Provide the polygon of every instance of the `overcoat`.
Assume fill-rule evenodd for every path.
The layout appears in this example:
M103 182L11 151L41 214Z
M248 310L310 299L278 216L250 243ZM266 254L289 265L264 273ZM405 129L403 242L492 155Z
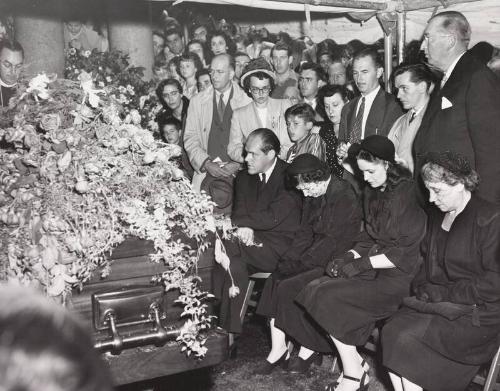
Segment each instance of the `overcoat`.
M413 144L416 176L424 162L424 153L432 151L440 152L449 150L464 155L480 175L481 182L477 191L477 195L500 206L500 81L491 70L468 53L465 53L457 63L453 71L441 90L437 90L432 96Z

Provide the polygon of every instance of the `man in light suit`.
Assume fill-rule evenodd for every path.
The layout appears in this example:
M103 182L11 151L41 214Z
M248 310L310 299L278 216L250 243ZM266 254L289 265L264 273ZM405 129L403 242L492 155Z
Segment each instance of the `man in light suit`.
M216 177L228 177L234 175L238 171L240 164L231 161L227 153L231 120L233 111L249 103L250 99L236 83L232 82L234 75L234 60L230 55L223 54L213 57L211 64L211 77L213 86L197 94L191 99L187 115L184 133L184 147L195 172L193 176L193 188L198 191L206 173Z
M235 162L244 162L243 147L248 136L251 132L258 128L267 128L272 130L277 136L281 145L280 158L285 159L288 151L292 143L288 135L284 114L287 108L290 107L290 101L283 99L274 99L269 97L275 85L275 75L270 65L262 58L258 58L250 61L246 67L241 77L240 82L246 92L253 99L250 103L236 110L233 115L231 123L231 128L229 142L227 151L230 158Z
M429 21L425 31L422 47L430 64L444 72L440 90L432 96L422 123L414 141L414 151L417 173L423 161L423 157L426 152L433 151L439 152L447 150L465 155L482 178L476 194L500 206L500 80L483 64L467 52L471 34L469 23L462 13L454 11L446 11L436 15Z
M219 321L221 326L230 332L241 333L240 313L248 283L248 275L257 272L271 272L276 269L279 259L292 244L295 231L299 229L302 204L299 192L285 188L285 171L288 164L278 158L280 143L274 132L269 129L261 128L250 133L245 142L245 161L248 168L239 172L235 180L234 191L234 200L231 221L237 228L236 235L239 239L225 242L226 252L230 259L230 268L232 277L240 293L234 297L229 297L229 289L232 285L230 276L223 268L217 265L213 277L214 294L220 301Z
M414 170L414 163L412 153L413 142L427 108L431 93L435 85L433 74L427 66L423 64L413 64L409 65L401 65L394 70L394 74L395 87L398 91L397 96L404 108L408 111L396 120L389 133L388 137L394 144L397 157L403 160L412 173Z

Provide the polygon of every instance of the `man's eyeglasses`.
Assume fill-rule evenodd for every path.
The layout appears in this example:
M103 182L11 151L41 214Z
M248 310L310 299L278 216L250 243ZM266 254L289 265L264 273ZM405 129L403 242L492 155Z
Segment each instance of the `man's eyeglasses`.
M268 94L270 91L270 87L268 86L261 88L256 87L252 87L250 88L250 92L255 95L260 94Z
M5 60L1 62L1 63L3 67L10 71L14 70L17 72L21 71L22 67L23 69L23 64L19 64L15 65L6 60Z

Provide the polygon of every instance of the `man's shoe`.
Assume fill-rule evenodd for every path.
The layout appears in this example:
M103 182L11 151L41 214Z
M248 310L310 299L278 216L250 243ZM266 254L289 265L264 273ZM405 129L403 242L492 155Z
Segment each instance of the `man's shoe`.
M312 364L321 365L322 363L322 354L315 352L309 358L305 359L298 357L294 358L290 363L288 367L288 371L292 373L306 373Z

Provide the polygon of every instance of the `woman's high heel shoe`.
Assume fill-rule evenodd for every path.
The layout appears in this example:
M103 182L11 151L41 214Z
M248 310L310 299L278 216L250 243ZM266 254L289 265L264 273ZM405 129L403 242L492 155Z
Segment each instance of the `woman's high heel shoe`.
M361 365L365 373L365 375L368 375L370 367L364 358L361 363ZM336 387L342 380L343 376L343 372L341 372L339 376L335 381L330 384L332 384Z
M253 373L255 375L269 375L276 367L280 366L284 369L287 369L290 357L288 349L287 349L280 358L273 363L270 363L270 362L266 360L258 365L254 370Z
M346 375L343 376L343 381L344 379L359 383L359 387L355 390L358 391L368 391L369 383L370 382L366 380L367 374L365 371L361 377L362 378L356 378ZM334 382L332 383L331 383L325 387L325 391L336 391L339 384L339 382Z

